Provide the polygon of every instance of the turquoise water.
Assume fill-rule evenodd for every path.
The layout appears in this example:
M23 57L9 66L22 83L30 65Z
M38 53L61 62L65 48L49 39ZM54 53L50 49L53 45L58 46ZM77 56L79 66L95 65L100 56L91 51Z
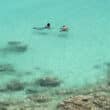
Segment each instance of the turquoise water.
M14 67L21 73L10 75L1 75L1 84L12 79L18 78L22 81L26 81L29 82L36 78L36 79L40 77L47 76L54 76L59 78L62 82L60 87L64 88L75 87L80 87L86 84L90 84L104 79L106 77L103 73L103 68L99 70L92 68L96 65L101 65L105 62L110 62L110 53L109 49L110 43L110 16L109 12L110 8L110 0L99 0L101 1L94 0L90 1L86 0L71 0L67 1L61 0L53 0L55 1L49 0L33 0L29 1L25 0L21 0L17 1L13 0L9 1L10 0L3 0L5 1L0 0L0 47L3 48L6 46L8 41L20 41L28 45L28 50L23 53L13 53L7 52L5 53L1 51L0 54L0 63L2 64L6 63L14 65ZM40 27L44 26L47 22L50 22L52 26L52 30L46 30L40 31L31 29L36 26ZM62 25L66 25L70 28L68 32L59 32ZM24 72L32 72L29 75Z

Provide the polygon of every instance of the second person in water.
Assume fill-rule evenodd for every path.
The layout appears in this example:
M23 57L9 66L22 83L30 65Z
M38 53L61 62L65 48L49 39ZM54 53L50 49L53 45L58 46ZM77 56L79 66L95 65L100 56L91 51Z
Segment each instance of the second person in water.
M60 28L60 32L64 32L63 31L67 32L68 31L68 27L65 25L64 25Z

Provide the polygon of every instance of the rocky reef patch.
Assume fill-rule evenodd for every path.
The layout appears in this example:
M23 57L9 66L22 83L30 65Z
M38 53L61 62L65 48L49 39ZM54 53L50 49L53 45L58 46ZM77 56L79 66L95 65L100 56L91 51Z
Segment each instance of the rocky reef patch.
M91 94L89 95L82 95L74 96L64 100L62 103L58 104L58 106L57 106L59 110L110 110L110 96L103 95L97 94L93 95L95 94Z
M58 78L49 76L41 78L36 81L37 83L38 84L43 87L55 87L60 85L61 83L61 82Z

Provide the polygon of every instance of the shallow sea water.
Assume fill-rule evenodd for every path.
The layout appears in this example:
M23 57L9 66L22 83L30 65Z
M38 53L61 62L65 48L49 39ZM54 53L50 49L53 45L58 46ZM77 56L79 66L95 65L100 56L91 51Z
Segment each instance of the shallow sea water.
M11 0L12 1L6 0L0 0L0 49L0 64L12 64L16 69L18 71L17 74L4 74L0 73L0 81L1 85L12 79L18 79L22 81L29 82L33 81L36 78L48 76L54 76L59 78L62 82L60 88L72 88L81 87L88 84L92 84L98 81L98 82L103 81L106 76L103 71L103 62L110 62L110 53L109 49L110 45L110 30L109 32L110 26L110 16L109 12L110 8L110 0L99 0L101 1L94 0L90 1L86 0L71 0L67 1L63 0L37 0L33 0L29 1L25 0L17 0L19 1ZM20 41L28 45L28 51L21 53L7 52L3 52L2 49L6 46L8 41ZM36 26L40 27L44 26L44 25L49 22L51 23L52 29L39 31L31 29ZM62 25L66 25L70 28L68 32L59 32ZM22 94L22 92L19 93Z

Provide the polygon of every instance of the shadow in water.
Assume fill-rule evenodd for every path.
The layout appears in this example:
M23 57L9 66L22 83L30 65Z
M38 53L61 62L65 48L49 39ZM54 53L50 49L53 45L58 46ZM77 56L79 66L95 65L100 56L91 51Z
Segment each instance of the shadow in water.
M32 34L35 35L42 35L43 36L48 35L48 32L42 31L33 31Z
M37 32L37 34L42 35L48 35L48 33L46 32Z
M68 33L66 32L62 32L58 34L58 37L61 38L67 38L68 37Z

